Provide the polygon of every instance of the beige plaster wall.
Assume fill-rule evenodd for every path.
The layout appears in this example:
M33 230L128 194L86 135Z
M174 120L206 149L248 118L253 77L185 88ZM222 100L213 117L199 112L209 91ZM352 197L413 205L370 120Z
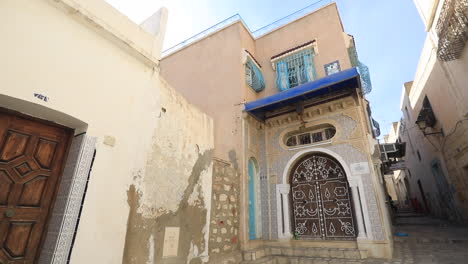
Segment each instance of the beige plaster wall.
M239 37L240 24L236 23L188 47L166 57L161 60L161 75L184 96L192 103L213 117L215 125L215 157L228 161L239 158L241 127L240 116L243 109L242 101L241 76L244 72L240 61L241 57L241 45Z
M466 73L468 69L468 46L464 48L460 58L452 61L444 62L437 59L438 38L435 31L435 22L434 22L427 36L410 92L406 95L404 90L402 97L402 111L406 105L410 113L409 116L405 113L408 128L414 127L425 96L429 99L437 120L435 127L425 132L431 132L444 131L444 136L431 136L424 137L417 128L408 135L414 137L412 145L416 145L426 162L421 165L415 155L416 152L407 152L407 159L417 161L413 164L417 174L424 179L425 190L430 193L434 191L433 196L440 196L432 184L433 179L428 178L425 173L430 172L430 162L436 159L440 160L448 182L456 190L453 194L456 199L457 207L461 209L464 218L468 220L468 208L465 202L468 198L468 177L465 169L468 165L468 140L466 136L468 129L468 77ZM435 21L440 16L441 2L435 14ZM434 198L434 203L438 203L438 199ZM411 193L417 195L419 191ZM412 185L412 189L418 186Z
M229 161L228 152L234 149L239 153L241 149L240 139L240 113L243 109L242 102L249 102L278 92L276 85L276 74L271 65L271 57L309 41L316 39L319 53L314 59L319 79L325 77L324 64L339 60L342 71L351 67L346 45L347 37L344 33L336 4L333 3L254 40L247 28L239 21L163 58L161 62L161 75L190 101L212 116L215 121L215 156ZM260 64L262 72L266 82L266 89L258 94L245 84L245 70L241 59L244 48L248 50ZM206 96L207 94L220 96ZM229 142L225 139L230 136Z
M256 41L256 51L257 59L263 66L262 71L266 81L266 89L260 96L267 96L278 92L276 85L276 74L271 65L271 57L289 49L296 47L307 42L315 39L317 42L318 55L314 57L314 61L318 77L319 78L325 77L324 65L334 61L339 60L341 71L351 67L351 63L347 52L347 48L345 44L345 37L343 33L344 30L339 15L336 4L334 3L321 8L317 11L258 38Z
M0 32L3 37L0 66L0 106L75 128L76 133L84 132L98 139L96 155L71 259L72 263L138 263L154 263L161 258L165 226L181 226L181 232L178 255L174 258L167 258L165 263L178 263L195 258L206 259L211 197L211 187L213 136L213 120L190 104L158 76L157 60L160 40L148 34L102 1L46 1L9 0L0 2ZM48 97L47 103L35 97L35 92Z

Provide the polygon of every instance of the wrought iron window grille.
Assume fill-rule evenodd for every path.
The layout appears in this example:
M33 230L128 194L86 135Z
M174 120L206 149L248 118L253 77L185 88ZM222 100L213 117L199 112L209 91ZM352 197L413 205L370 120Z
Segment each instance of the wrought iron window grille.
M365 64L360 61L359 60L356 48L354 44L354 40L352 40L352 44L351 42L349 49L348 47L348 53L351 63L352 67L357 67L358 69L360 74L361 84L363 94L369 94L372 90L372 84L371 82L369 69Z
M280 91L284 91L297 86L317 79L317 75L313 57L314 59L315 54L313 48L309 48L298 52L294 53L284 58L278 60L274 62L277 74L276 82L277 86Z
M312 130L305 133L303 132L294 134L286 137L285 143L287 147L292 147L311 144L316 143L318 143L329 140L336 134L336 129L333 127L327 127L320 129L316 130Z
M437 55L441 61L449 61L457 59L461 56L463 50L466 42L468 39L468 0L445 0L436 27L436 31L439 37Z
M244 54L245 56L244 62L245 64L245 76L246 82L255 92L259 92L265 89L265 83L263 75L260 69L261 66L258 63L252 55L246 49Z

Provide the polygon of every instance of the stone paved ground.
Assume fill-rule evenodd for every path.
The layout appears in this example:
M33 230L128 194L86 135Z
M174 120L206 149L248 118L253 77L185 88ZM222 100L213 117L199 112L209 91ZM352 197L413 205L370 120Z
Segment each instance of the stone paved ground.
M369 259L361 261L362 263L371 264L468 264L468 227L464 227L454 226L440 220L424 216L414 214L412 215L405 215L398 217L395 222L394 231L407 233L409 237L395 237L394 258L388 261Z
M414 241L409 242L396 242L395 247L394 258L389 261L370 259L364 260L363 263L370 264L468 264L468 243L421 243Z

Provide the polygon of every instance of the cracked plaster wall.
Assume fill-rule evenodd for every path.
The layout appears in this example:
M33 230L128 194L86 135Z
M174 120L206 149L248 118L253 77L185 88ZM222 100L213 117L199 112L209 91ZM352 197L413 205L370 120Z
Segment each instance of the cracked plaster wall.
M135 170L133 177L133 181L127 192L127 200L130 210L128 218L127 231L123 263L202 263L208 261L208 241L210 221L213 161L213 122L209 117L190 104L180 95L166 83L162 80L161 93L161 112L157 118L151 146L148 152L145 170ZM180 227L177 256L169 257L163 257L165 227Z

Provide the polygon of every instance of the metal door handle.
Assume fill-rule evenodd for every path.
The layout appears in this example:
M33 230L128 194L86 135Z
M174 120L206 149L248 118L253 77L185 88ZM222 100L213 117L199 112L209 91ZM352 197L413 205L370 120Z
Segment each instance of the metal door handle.
M6 210L4 214L6 216L4 217L10 218L14 216L15 215L15 211L13 209L10 209Z

